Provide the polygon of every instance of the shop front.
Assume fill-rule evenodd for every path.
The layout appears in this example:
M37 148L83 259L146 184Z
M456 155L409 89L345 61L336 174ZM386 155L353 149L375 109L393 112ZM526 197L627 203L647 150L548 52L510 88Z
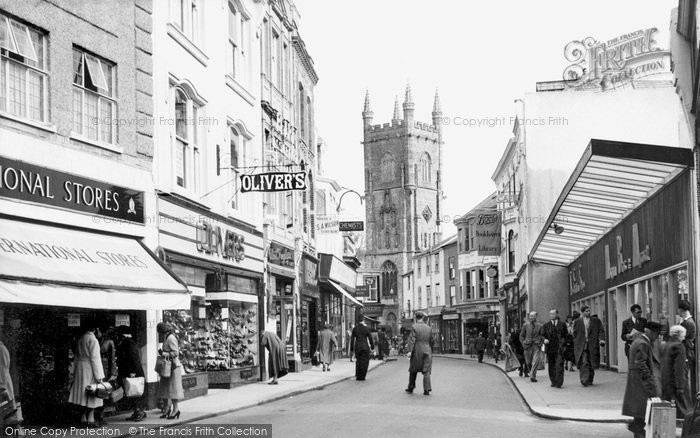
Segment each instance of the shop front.
M462 352L462 326L459 313L455 312L446 312L441 315L442 319L442 324L441 331L443 338L442 352L445 353L456 354Z
M270 303L270 313L267 317L275 320L276 333L285 344L285 350L291 372L299 372L302 368L301 356L297 357L301 349L301 341L297 328L300 324L295 320L301 316L296 308L295 291L296 272L295 267L295 250L277 242L271 242L268 251L268 287L271 294Z
M318 343L318 334L320 330L320 314L318 310L320 305L320 294L318 282L318 260L314 257L308 254L304 253L302 257L301 296L301 302L300 315L301 323L300 327L301 351L302 366L306 368L310 367L314 359L314 353L317 349Z
M356 284L356 271L336 256L329 254L319 253L319 282L321 309L320 314L321 322L330 326L341 346L348 344L345 339L347 327L349 327L348 317L352 316L355 308L364 307L354 296ZM342 349L338 348L336 352L336 357L342 357Z
M163 319L175 327L178 334L185 373L186 398L205 394L208 388L229 388L240 384L258 381L261 375L260 368L262 357L258 347L259 342L262 272L262 235L252 226L217 215L185 201L162 195L159 199L159 254L192 292L192 300L187 309L164 312Z
M691 151L677 148L592 141L572 178L560 197L550 218L556 220L566 211L568 215L567 222L562 222L563 232L541 234L534 256L539 260L564 264L569 284L562 285L568 291L572 311L580 311L585 304L603 323L608 341L601 351L601 363L620 372L627 372L628 366L620 331L622 321L630 316L630 306L640 304L647 319L661 322L665 334L669 326L679 323L678 302L688 300L695 309L695 256L693 230L693 161ZM598 178L593 193L588 194L586 212L575 213L570 210L573 202L581 202L578 195L588 185L594 169L605 172L605 177ZM564 239L575 235L586 244L580 247L564 246ZM586 230L594 227L600 231L592 234Z

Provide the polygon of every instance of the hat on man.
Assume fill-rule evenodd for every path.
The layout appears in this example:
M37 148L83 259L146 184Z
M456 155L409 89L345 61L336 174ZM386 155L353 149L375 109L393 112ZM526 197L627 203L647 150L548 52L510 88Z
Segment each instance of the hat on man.
M426 314L422 311L416 311L415 313L415 317L419 319L425 318L426 316Z
M660 323L658 322L652 321L648 321L650 322L647 322L645 327L650 330L653 331L660 332L662 327Z

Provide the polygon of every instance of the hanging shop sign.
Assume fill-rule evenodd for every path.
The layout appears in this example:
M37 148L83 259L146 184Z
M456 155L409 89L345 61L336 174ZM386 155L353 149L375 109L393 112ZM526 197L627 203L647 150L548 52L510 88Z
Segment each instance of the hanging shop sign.
M316 222L316 233L333 233L339 231L339 223L337 215L316 215L315 224Z
M268 253L268 262L277 265L289 268L294 269L295 266L294 261L294 250L278 244L271 241Z
M364 221L340 221L339 224L339 231L343 232L364 231Z
M475 228L476 247L479 255L484 256L490 255L497 256L500 254L500 243L501 225L500 214L497 212L485 212L477 214L474 224Z
M196 235L197 250L209 254L215 254L238 262L242 261L245 257L244 237L241 235L230 230L222 230L221 226L212 224L208 222L204 221L199 224Z
M67 326L70 327L80 327L81 323L81 314L70 313L68 314L67 315Z
M443 320L455 320L459 319L459 314L443 314L442 317Z
M114 326L116 327L123 326L130 326L130 315L128 314L116 314L115 317L115 322Z
M358 297L369 297L369 287L366 285L357 285L355 289L355 296Z
M0 157L0 196L15 199L37 203L131 222L144 223L144 192L121 187L11 159Z
M616 265L612 267L609 245L605 245L604 251L605 269L605 280L612 279L621 274L635 267L640 267L645 263L651 261L650 247L648 243L640 250L638 223L632 225L632 252L631 257L626 258L623 254L623 243L622 236L618 234L615 241L616 245L616 249L613 256L616 261Z
M297 172L293 173L285 172L268 172L270 173L254 174L248 175L244 174L240 176L241 192L271 192L295 190L306 190L307 186L305 172Z

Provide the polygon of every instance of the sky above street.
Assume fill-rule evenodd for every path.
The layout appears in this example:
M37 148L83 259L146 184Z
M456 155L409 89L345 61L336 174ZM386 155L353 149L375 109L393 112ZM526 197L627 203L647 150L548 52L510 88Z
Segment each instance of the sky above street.
M362 110L365 90L369 90L375 124L391 122L395 97L402 103L407 81L411 84L416 120L430 122L434 92L438 88L446 123L443 127L443 184L446 197L442 211L451 218L465 213L496 189L491 177L511 135L513 118L520 108L514 100L535 89L536 81L561 80L563 71L570 63L563 57L566 43L588 37L603 41L641 29L657 27L656 44L667 50L671 12L678 2L667 0L592 0L581 2L554 0L459 1L361 0L346 2L323 0L295 0L301 16L300 32L313 59L320 79L315 91L317 132L327 144L323 173L346 187L364 192ZM344 217L363 217L363 210L356 197L347 196L343 201ZM468 119L482 120L481 126L468 126ZM446 233L455 232L451 225L442 229Z

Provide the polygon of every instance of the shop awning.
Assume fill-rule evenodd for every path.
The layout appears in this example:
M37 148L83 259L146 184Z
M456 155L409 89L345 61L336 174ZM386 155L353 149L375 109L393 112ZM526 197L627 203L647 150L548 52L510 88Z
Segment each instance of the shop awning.
M328 280L329 285L330 284L336 289L352 303L357 307L363 307L363 304L361 303L346 291L345 291L343 287L331 280Z
M0 302L98 309L144 310L155 309L190 309L190 294L186 286L150 251L138 239L97 233L81 230L0 218Z
M577 166L556 202L530 254L529 259L557 265L567 266L660 189L686 169L693 167L693 155L690 149L608 141L592 139Z

